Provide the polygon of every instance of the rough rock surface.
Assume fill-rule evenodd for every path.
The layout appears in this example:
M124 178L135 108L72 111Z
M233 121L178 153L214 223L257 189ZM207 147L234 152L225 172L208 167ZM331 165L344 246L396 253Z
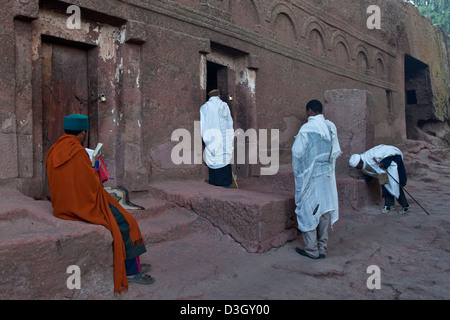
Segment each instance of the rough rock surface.
M431 215L427 215L407 194L412 209L405 215L399 215L397 206L388 214L381 214L382 203L367 205L358 211L348 207L342 208L340 219L329 234L328 254L324 260L314 260L298 255L293 249L304 246L300 236L278 248L261 253L250 253L230 237L193 212L163 200L136 198L135 202L150 208L152 214L139 213L137 217L146 234L153 234L148 239L148 252L141 257L144 262L153 264L150 273L157 281L149 286L130 284L129 291L118 298L113 295L113 275L110 236L104 228L55 219L51 215L51 207L48 202L32 200L14 192L2 190L0 221L0 267L2 279L0 299L191 299L195 300L304 299L448 299L450 292L450 236L449 232L450 222L450 149L436 149L425 142L407 141L403 148L409 179L406 189ZM69 264L79 264L82 270L80 290L70 290L65 286L68 275L65 270ZM380 267L381 289L369 289L366 284L371 274L366 271L371 264ZM36 239L41 245L30 251L27 243ZM95 251L89 246L93 240L98 244ZM163 218L166 212L172 212L169 220ZM145 224L145 219L154 219L152 224Z

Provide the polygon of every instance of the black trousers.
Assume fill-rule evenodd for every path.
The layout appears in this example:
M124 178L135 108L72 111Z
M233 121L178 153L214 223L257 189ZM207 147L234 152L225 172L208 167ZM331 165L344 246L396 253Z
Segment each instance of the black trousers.
M233 183L232 176L232 171L231 164L228 164L228 165L222 168L217 169L213 169L209 168L209 183L216 186L229 186Z
M402 188L401 187L405 186L407 181L407 177L405 167L401 155L394 155L396 156L391 156L383 159L379 162L383 163L384 167L388 168L393 160L397 165L399 177L399 181L400 185L399 184L400 192L399 197L397 200L402 207L407 207L408 203L406 197ZM390 194L384 186L382 186L382 196L385 200L385 206L393 206L395 202L395 197ZM393 179L390 176L389 179Z
M125 264L127 276L137 274L141 272L139 256L140 255L146 252L145 246L141 246L133 245L129 236L129 225L125 218L119 210L113 205L109 204L109 206L118 225L121 232L125 247L126 253L126 257Z
M383 185L382 187L382 196L385 200L385 206L393 206L395 202L395 197L389 193L385 187ZM407 207L409 205L404 192L402 188L400 188L400 193L399 198L397 198L398 203L403 207Z

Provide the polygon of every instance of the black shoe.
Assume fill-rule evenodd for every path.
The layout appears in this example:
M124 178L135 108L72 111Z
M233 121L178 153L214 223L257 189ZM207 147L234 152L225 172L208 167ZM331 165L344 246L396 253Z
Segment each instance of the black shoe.
M298 253L303 256L310 257L308 258L315 259L320 259L320 255L319 257L313 257L309 255L303 250L297 247L296 246L295 251Z
M403 209L398 212L401 214L406 214L407 212L410 208L409 204L408 206L401 208Z

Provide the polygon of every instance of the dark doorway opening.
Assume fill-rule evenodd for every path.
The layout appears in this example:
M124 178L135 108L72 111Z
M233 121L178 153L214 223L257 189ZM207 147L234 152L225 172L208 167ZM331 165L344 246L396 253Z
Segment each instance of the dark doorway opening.
M407 139L418 139L421 124L434 120L431 85L430 84L430 74L428 65L410 56L405 55L404 65L405 69L405 96L406 104L405 108L406 130Z
M414 90L407 90L406 93L406 102L408 105L413 104L417 104L417 100L416 91Z
M221 99L226 102L226 98L228 95L228 67L209 61L207 61L207 87L206 94L212 90L217 89L219 90ZM208 99L208 97L205 98Z

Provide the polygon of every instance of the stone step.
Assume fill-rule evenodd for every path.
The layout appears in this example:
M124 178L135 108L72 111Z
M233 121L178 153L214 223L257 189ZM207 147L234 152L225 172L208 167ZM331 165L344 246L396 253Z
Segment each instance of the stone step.
M239 185L233 184L230 189L213 186L204 181L193 180L187 181L169 181L153 182L150 186L151 193L161 198L181 206L191 209L233 238L250 252L263 252L275 247L279 247L288 241L296 238L298 234L295 210L295 193L294 178L291 166L283 165L276 176L263 176L237 180ZM366 204L378 202L380 188L377 179L368 184L362 179L356 179L352 177L342 177L338 176L336 180L338 192L339 205L341 209L360 209Z
M297 236L296 223L294 211L295 207L294 195L289 192L260 192L252 190L216 187L202 181L165 181L163 182L155 182L150 185L151 192L160 197L192 210L232 237L250 252L264 252L274 247L278 247Z
M51 203L47 201L36 201L22 195L17 191L4 191L0 200L0 269L0 275L3 279L0 283L0 299L23 299L24 297L32 299L60 296L71 294L66 284L68 277L67 268L72 265L79 266L84 279L104 277L105 274L112 275L112 264L113 258L111 233L105 227L81 222L64 220L53 217ZM132 202L144 206L145 210L134 210L130 213L135 216L138 222L149 252L152 244L181 238L195 231L200 223L197 214L185 208L181 208L163 200L158 201L154 198L145 199L141 198ZM108 277L102 280L108 282L112 292L113 284L113 277Z
M160 198L153 195L147 192L143 193L135 193L131 192L129 196L129 201L133 204L145 209L136 209L131 206L131 208L127 208L125 201L119 201L122 199L115 194L110 192L111 195L129 212L137 219L141 217L156 216L164 212L168 208L174 207L173 203Z
M195 231L196 223L200 217L191 210L178 207L173 207L166 210L158 216L141 217L137 219L140 229L146 243L149 245L166 241L177 240Z

